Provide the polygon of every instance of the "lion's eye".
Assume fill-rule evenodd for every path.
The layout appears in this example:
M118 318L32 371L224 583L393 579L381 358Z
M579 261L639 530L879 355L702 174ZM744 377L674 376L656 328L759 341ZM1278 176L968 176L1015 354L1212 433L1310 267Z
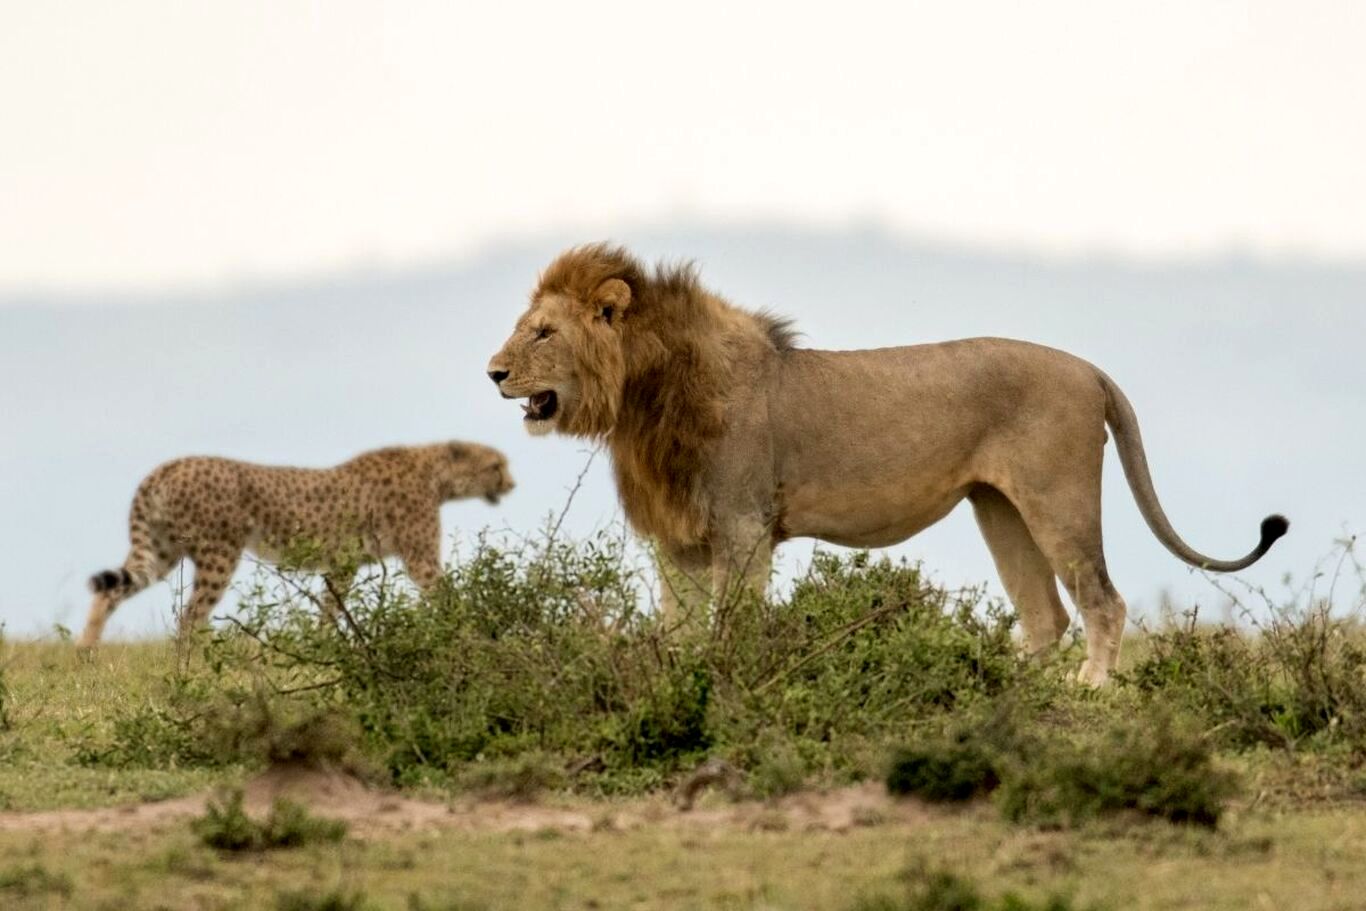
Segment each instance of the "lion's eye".
M553 330L548 327L541 327L538 331L535 337L535 341L542 341L549 338L553 334Z

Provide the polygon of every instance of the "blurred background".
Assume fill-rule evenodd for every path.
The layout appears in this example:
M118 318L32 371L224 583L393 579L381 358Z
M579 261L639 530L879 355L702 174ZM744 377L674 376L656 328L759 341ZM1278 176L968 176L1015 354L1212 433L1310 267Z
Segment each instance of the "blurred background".
M516 404L499 399L482 372L523 306L538 269L568 243L616 239L649 258L696 259L706 283L738 303L793 315L809 347L860 347L995 334L1062 347L1097 363L1124 387L1140 415L1159 494L1182 535L1217 558L1246 552L1265 513L1285 511L1293 530L1245 579L1273 590L1306 583L1333 542L1366 522L1366 117L1366 6L1344 2L1075 2L845 3L801 10L791 4L500 3L244 2L213 4L125 1L0 6L0 619L12 635L83 624L87 575L124 559L128 502L137 483L158 462L189 453L325 467L375 445L478 439L508 451L520 487L501 507L456 503L442 513L449 536L493 526L530 532L560 508L588 456L582 441L525 436ZM1222 595L1164 551L1141 522L1112 451L1107 458L1106 531L1111 574L1137 614L1152 613L1164 597L1221 610ZM942 583L999 586L967 507L894 551L922 561ZM565 523L580 534L620 520L606 461L596 459ZM168 630L171 589L163 584L121 607L109 634L126 637ZM780 555L785 580L809 559L813 541L792 541Z

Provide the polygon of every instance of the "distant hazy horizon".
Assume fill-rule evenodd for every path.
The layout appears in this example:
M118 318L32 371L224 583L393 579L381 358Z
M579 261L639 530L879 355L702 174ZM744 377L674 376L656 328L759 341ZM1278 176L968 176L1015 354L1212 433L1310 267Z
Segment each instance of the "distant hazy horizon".
M90 286L35 283L0 285L0 311L32 308L85 309L106 307L203 306L259 295L305 293L341 285L378 286L391 281L406 283L485 267L532 250L549 254L575 244L596 242L627 243L633 238L655 238L724 236L742 242L746 236L768 237L839 238L854 244L865 238L877 245L888 244L951 258L996 262L1043 269L1104 269L1136 274L1154 274L1175 270L1244 267L1353 274L1366 273L1366 255L1329 250L1263 249L1236 238L1201 249L1173 250L1136 254L1102 244L1044 251L1007 242L954 238L899 227L874 211L863 215L810 224L763 217L716 219L677 215L628 220L610 225L587 223L552 224L534 230L490 236L467 248L401 262L361 256L314 268L235 272L216 276L173 276L157 281ZM659 250L643 257L648 260L688 261L700 258L694 253Z
M0 406L9 424L0 451L0 550L7 585L0 587L0 619L11 633L32 634L83 623L88 573L119 563L126 549L126 512L134 486L155 464L180 454L211 453L271 463L327 465L377 445L461 437L506 449L520 486L497 510L478 503L454 504L444 512L447 535L487 525L531 532L562 503L586 456L582 440L527 438L515 404L498 399L481 370L523 306L536 272L562 245L595 238L544 232L448 263L166 292L64 295L0 294ZM1366 443L1361 417L1366 363L1361 354L1366 265L1238 255L1157 262L1015 254L905 237L871 225L846 230L693 222L612 232L646 257L697 258L705 283L737 303L793 316L806 347L866 347L981 335L1020 337L1070 350L1100 365L1123 386L1138 410L1159 493L1178 530L1195 546L1218 557L1240 554L1252 546L1260 517L1276 510L1291 516L1292 533L1243 578L1276 591L1285 572L1302 581L1336 538L1366 518L1366 485L1358 484ZM1207 583L1167 554L1146 531L1112 453L1106 461L1105 525L1111 574L1133 608L1151 611L1163 591L1214 610L1222 600ZM986 583L999 595L993 567L969 515L963 510L891 552L923 560L930 575L949 585ZM620 519L605 458L597 459L565 525L576 534ZM161 585L125 605L110 625L113 637L165 631L171 596ZM795 541L781 551L786 577L809 556L814 541Z

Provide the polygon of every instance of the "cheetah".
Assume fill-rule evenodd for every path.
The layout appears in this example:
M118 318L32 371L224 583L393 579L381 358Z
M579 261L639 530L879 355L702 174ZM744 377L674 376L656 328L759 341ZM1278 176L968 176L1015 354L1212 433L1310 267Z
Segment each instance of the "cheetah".
M439 506L445 501L480 496L494 504L514 487L503 453L479 444L452 441L425 446L392 447L366 452L330 469L267 466L217 457L188 457L161 464L140 483L133 500L129 520L131 549L121 568L98 573L89 579L94 598L78 646L87 651L95 646L111 613L121 602L166 576L181 559L188 558L194 566L193 590L178 627L181 640L206 619L225 591L245 549L272 563L306 546L305 567L323 571L332 599L349 587L357 564L399 556L413 582L427 592L441 579ZM344 553L350 566L339 566Z

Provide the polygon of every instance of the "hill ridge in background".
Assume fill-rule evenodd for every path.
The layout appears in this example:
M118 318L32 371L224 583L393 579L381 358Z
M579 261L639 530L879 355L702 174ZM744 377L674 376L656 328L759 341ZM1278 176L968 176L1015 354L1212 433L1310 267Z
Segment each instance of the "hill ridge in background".
M679 224L609 232L558 233L497 244L461 260L320 277L228 283L213 289L98 295L0 294L0 407L9 425L0 452L0 544L9 578L0 593L0 617L12 631L38 631L83 620L86 575L124 555L126 510L136 482L158 462L193 451L271 462L325 465L380 444L468 436L508 450L520 488L496 511L474 503L450 507L444 515L448 532L488 524L528 530L560 504L585 458L583 441L526 438L515 406L494 395L482 370L524 304L538 268L566 244L610 235L648 258L697 258L705 283L743 306L768 307L795 318L805 347L849 348L984 335L1014 336L1070 350L1099 364L1123 386L1139 412L1159 493L1176 526L1195 546L1218 555L1245 552L1264 513L1284 510L1294 523L1292 533L1248 578L1274 588L1285 570L1304 575L1346 524L1366 517L1366 485L1353 484L1366 443L1359 412L1366 371L1361 349L1366 325L1366 265L1232 255L1181 262L1130 262L1114 257L1042 258L898 237L874 225L818 230L742 225ZM1132 604L1152 606L1160 589L1217 604L1212 588L1164 553L1138 517L1115 458L1106 463L1106 526L1111 574ZM961 513L902 547L950 585L996 579L969 515ZM605 461L599 459L566 525L581 532L610 519L616 506ZM162 587L120 608L110 632L165 629L169 596ZM808 541L784 548L788 569L810 552Z

